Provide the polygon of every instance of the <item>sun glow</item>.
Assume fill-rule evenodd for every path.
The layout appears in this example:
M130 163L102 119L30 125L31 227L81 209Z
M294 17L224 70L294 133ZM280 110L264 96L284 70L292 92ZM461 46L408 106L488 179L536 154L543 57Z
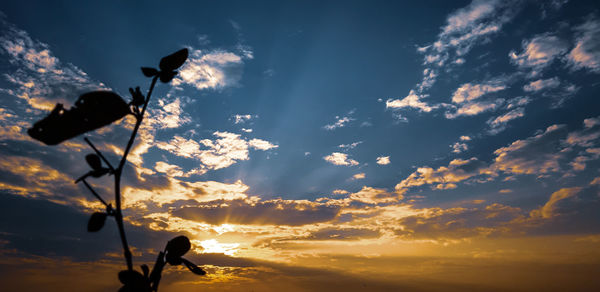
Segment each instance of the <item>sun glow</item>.
M195 246L200 246L203 248L200 250L196 249L196 252L201 253L221 253L227 255L232 256L238 251L239 243L219 243L217 240L212 239L197 242L199 241L194 242L193 240Z

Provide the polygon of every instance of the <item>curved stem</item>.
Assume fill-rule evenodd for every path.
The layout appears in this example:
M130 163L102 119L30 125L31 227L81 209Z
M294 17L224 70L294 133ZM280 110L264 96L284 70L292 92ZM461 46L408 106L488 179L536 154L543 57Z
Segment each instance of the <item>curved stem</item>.
M124 252L124 256L127 264L128 270L133 270L132 255L128 245L124 229L123 219L121 205L121 196L120 185L121 175L127 159L127 157L133 145L136 136L143 119L144 114L154 87L159 76L155 76L153 79L140 115L136 115L136 123L120 162L114 174L115 180L115 203L116 205L115 218L118 228Z

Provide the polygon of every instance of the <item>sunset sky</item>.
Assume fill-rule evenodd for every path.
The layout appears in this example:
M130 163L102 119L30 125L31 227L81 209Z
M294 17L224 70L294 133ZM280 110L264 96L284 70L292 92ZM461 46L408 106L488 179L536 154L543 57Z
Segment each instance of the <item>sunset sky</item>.
M114 219L96 234L85 231L89 215L104 208L76 179L90 169L83 158L92 151L82 138L89 137L114 165L118 161L134 123L133 116L51 147L30 138L26 131L60 102L69 109L81 94L95 90L112 90L129 102L129 88L139 86L145 93L151 81L140 73L140 66L156 67L161 57L186 47L191 55L170 84L158 83L123 177L125 227L133 250L135 266L151 262L169 239L182 234L191 238L192 250L187 257L207 270L208 276L195 276L182 267L167 267L158 291L600 291L600 11L598 1L473 0L469 1L188 1L3 1L0 5L0 284L1 291L117 291L117 272L126 268ZM113 201L112 176L88 180L106 200Z

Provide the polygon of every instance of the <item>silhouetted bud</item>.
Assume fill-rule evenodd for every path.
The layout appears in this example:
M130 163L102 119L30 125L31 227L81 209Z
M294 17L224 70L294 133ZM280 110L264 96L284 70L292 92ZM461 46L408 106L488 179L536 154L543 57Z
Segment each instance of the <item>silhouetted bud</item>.
M149 277L149 269L148 265L144 264L140 266L142 267L141 268L144 274L144 277L147 278Z
M166 247L167 255L171 254L169 255L176 257L180 257L182 256L190 250L191 246L191 244L189 240L186 236L179 236L174 238L168 242Z
M132 104L138 106L143 105L145 101L145 96L141 93L140 88L141 87L136 87L135 91L131 88L129 88L129 91L132 97Z
M87 154L85 158L87 163L89 164L92 169L97 170L102 168L101 161L99 156L95 154Z
M173 71L177 69L184 64L188 56L188 50L189 49L185 48L176 52L161 59L159 66L160 70L164 72L167 71Z
M160 72L157 69L148 67L141 67L141 70L144 75L144 76L148 77L152 77L157 75Z
M125 285L119 289L119 292L147 292L151 291L150 283L149 283L148 279L138 272L133 270L124 270L118 273L119 281Z
M174 266L183 264L182 263L182 258L183 257L172 254L167 253L165 257L167 263Z
M88 224L87 228L89 232L96 232L100 230L103 227L107 217L107 213L96 212L94 213L93 213L88 222Z

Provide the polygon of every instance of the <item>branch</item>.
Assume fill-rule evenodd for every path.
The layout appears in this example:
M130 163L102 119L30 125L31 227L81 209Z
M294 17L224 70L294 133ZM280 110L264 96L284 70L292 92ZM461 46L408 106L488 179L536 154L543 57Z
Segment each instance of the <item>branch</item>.
M147 106L154 87L159 76L154 76L141 112L139 116L136 115L136 123L130 138L124 152L119 164L115 172L115 205L116 203L115 219L117 223L122 244L124 251L124 255L127 265L129 271L133 270L132 256L127 241L124 229L121 205L121 200L120 183L121 175L129 153L132 147L143 118Z
M115 170L108 160L104 157L100 151L95 147L87 137L84 138L84 139L93 149L98 155L108 166L111 171L112 174L113 172L114 174Z
M93 188L89 185L85 179L82 179L82 180L84 184L96 198L108 208L109 206L110 205L106 203Z

